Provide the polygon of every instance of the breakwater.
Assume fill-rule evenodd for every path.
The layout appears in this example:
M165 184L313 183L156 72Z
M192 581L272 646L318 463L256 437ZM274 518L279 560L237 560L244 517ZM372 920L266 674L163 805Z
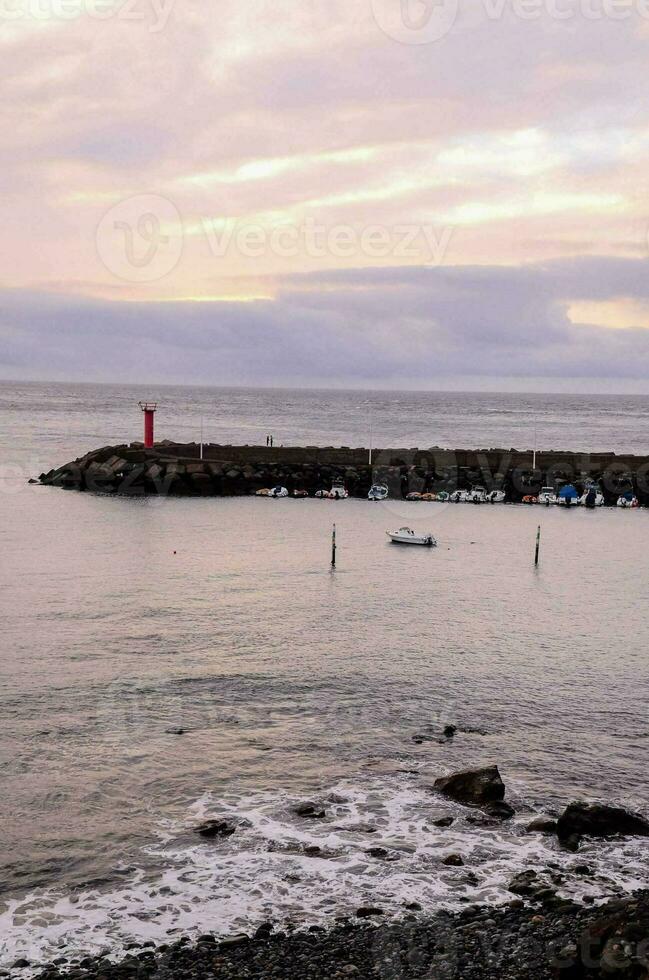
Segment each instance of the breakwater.
M535 467L533 452L512 449L452 450L442 448L376 449L370 467L368 448L331 447L273 447L204 445L202 457L199 445L163 441L150 450L138 443L102 447L39 476L38 482L45 485L92 492L194 496L242 496L279 485L311 494L330 487L334 479L343 479L351 497L365 498L373 482L387 485L392 498L402 498L413 492L450 492L479 485L489 490L504 490L508 501L519 502L527 495L537 495L543 485L555 487L571 482L581 491L589 481L599 482L607 504L615 504L620 494L632 490L642 505L649 506L649 457L603 453L537 452Z

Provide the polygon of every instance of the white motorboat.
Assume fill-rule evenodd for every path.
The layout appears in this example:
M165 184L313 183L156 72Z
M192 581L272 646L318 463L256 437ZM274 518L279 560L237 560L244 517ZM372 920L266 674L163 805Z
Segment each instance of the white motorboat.
M504 503L506 499L506 493L502 490L494 489L487 494L486 497L487 502L492 503Z
M384 485L372 485L368 494L368 499L375 501L382 501L388 498L389 491L388 487Z
M341 478L338 478L333 481L331 490L329 495L331 499L337 500L342 499L348 499L349 494L345 487L344 482Z
M468 494L468 502L479 504L487 502L488 498L487 493L485 488L480 486L474 486Z
M547 506L558 503L558 497L553 487L542 487L542 488L537 501L539 504L543 504Z
M592 509L598 507L604 506L605 502L604 496L599 485L595 483L591 483L586 486L585 491L581 498L581 505L587 508Z
M435 546L437 543L435 539L431 534L423 535L417 535L413 530L408 527L401 527L398 531L392 532L387 531L386 533L393 543L424 546L431 547Z
M469 501L469 491L459 489L452 492L449 497L449 501L453 503L463 503Z
M450 501L454 503L470 503L479 504L487 502L488 498L485 488L479 486L475 486L470 490L457 490L450 494Z
M289 496L289 492L287 488L280 486L270 489L268 496L275 499L282 498L286 498Z
M629 492L620 496L617 501L617 508L632 508L634 509L639 507L639 499L631 492Z

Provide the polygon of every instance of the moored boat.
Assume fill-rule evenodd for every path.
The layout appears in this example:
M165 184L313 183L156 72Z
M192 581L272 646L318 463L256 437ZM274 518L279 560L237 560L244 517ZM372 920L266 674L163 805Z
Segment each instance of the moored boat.
M379 501L387 499L389 492L388 486L376 484L370 488L368 495L368 500Z
M412 502L416 502L420 501L424 498L421 493L417 492L412 492L406 495L406 500Z
M277 499L282 498L286 498L289 496L289 492L287 488L280 486L278 486L271 489L268 494L269 497Z
M549 506L558 502L558 497L554 488L550 486L542 487L537 503Z
M349 494L344 484L344 482L341 478L337 478L333 481L331 490L329 495L331 499L339 500L340 499L348 499Z
M453 503L459 503L468 502L469 498L469 491L465 490L459 490L459 489L452 492L449 496L449 501Z
M476 504L481 504L487 502L487 493L485 488L480 486L475 486L469 491L468 502Z
M420 535L416 534L410 527L401 527L398 531L392 532L386 531L386 533L393 543L400 544L415 545L431 547L435 546L437 542L432 534Z
M457 490L450 494L449 501L456 503L470 503L479 504L487 502L487 493L484 487L479 486L475 486L468 490Z
M486 494L486 498L487 502L492 503L504 503L506 499L506 495L505 491L499 489L495 489Z
M639 507L639 499L630 491L618 497L616 507L626 509L630 508L634 509Z
M580 501L582 505L589 509L593 509L597 507L604 506L605 502L604 496L599 485L593 482L587 485Z
M567 484L559 491L557 503L562 506L568 507L575 506L579 506L580 502L580 497L575 487L571 484Z

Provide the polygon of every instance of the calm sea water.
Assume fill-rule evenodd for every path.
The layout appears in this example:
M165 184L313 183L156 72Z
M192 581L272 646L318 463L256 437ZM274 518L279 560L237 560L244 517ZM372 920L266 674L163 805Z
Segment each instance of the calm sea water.
M537 426L539 447L649 452L649 399L393 393L382 394L112 388L96 386L2 385L0 389L1 592L3 623L0 827L0 963L25 955L35 963L66 951L114 950L131 939L247 929L264 921L325 924L369 901L397 916L409 900L428 908L507 899L507 880L521 868L554 863L565 876L563 893L601 897L648 882L649 846L641 841L588 845L578 859L558 852L555 843L523 832L533 814L556 810L572 798L600 798L647 811L647 584L649 511L543 511L542 565L536 572L531 561L539 514L531 508L316 501L116 499L25 485L25 478L99 445L139 437L138 397L159 398L158 436L198 439L202 414L206 439L258 443L273 431L277 443L365 444L371 415L375 444L529 447ZM498 762L519 816L501 829L479 828L429 790L435 777L452 768ZM436 533L438 550L399 549L387 544L384 531L405 523ZM203 843L192 831L201 817L222 815L240 822L239 831L224 843ZM291 812L298 800L323 801L329 819L309 824ZM413 742L416 734L437 734L449 722L461 728L453 743ZM332 520L338 524L339 569L327 567ZM467 868L446 868L439 860L452 851L464 853ZM447 811L459 817L451 830L439 830L431 821ZM388 845L393 861L370 858L367 848ZM570 872L576 859L595 871L587 880ZM324 848L319 858L297 853L308 843Z

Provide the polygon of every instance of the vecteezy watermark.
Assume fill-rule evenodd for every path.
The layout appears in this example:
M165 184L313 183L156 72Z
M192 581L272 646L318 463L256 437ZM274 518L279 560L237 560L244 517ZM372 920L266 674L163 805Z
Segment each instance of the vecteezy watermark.
M245 258L257 259L270 255L280 258L292 259L302 256L318 259L330 257L341 259L366 258L370 259L415 260L430 266L440 266L444 260L453 236L454 228L448 226L437 228L430 225L404 224L390 226L374 224L360 228L347 224L326 225L308 217L302 224L279 224L270 228L262 225L241 223L235 220L223 222L211 219L203 219L202 225L212 256L220 259L234 253Z
M0 20L17 21L32 19L40 21L73 21L83 17L96 21L117 20L138 23L149 23L149 33L158 33L165 28L176 0L0 0Z
M543 18L555 21L572 21L580 18L589 21L627 21L634 17L640 17L649 21L649 0L464 0L468 11L475 15L476 10L482 12L488 21L497 22L510 15L524 21L537 21ZM371 0L372 9L376 23L387 36L403 44L416 45L430 44L447 36L455 25L461 10L459 0Z
M160 195L142 194L123 200L108 210L101 219L96 232L96 242L98 254L105 267L117 277L127 282L142 283L158 281L174 270L180 259L183 248L183 227L181 215L173 203Z
M235 219L204 218L187 229L176 206L166 198L152 193L131 197L111 207L103 216L96 230L97 252L104 266L121 280L131 283L144 283L157 281L174 271L181 257L186 236L204 236L211 255L216 260L235 257L253 260L270 257L282 260L292 260L302 257L311 259L368 260L415 263L430 267L438 267L444 262L454 234L454 227L423 224L372 225L325 224L308 217L301 223L256 224Z
M450 32L455 23L459 10L459 0L371 0L373 13L377 24L387 36L403 44L414 45L430 44L443 38Z
M522 20L538 20L545 16L551 20L566 21L581 18L592 21L612 20L617 21L629 20L632 16L639 16L649 20L649 0L481 0L483 8L488 18L493 21L499 20L509 13Z

